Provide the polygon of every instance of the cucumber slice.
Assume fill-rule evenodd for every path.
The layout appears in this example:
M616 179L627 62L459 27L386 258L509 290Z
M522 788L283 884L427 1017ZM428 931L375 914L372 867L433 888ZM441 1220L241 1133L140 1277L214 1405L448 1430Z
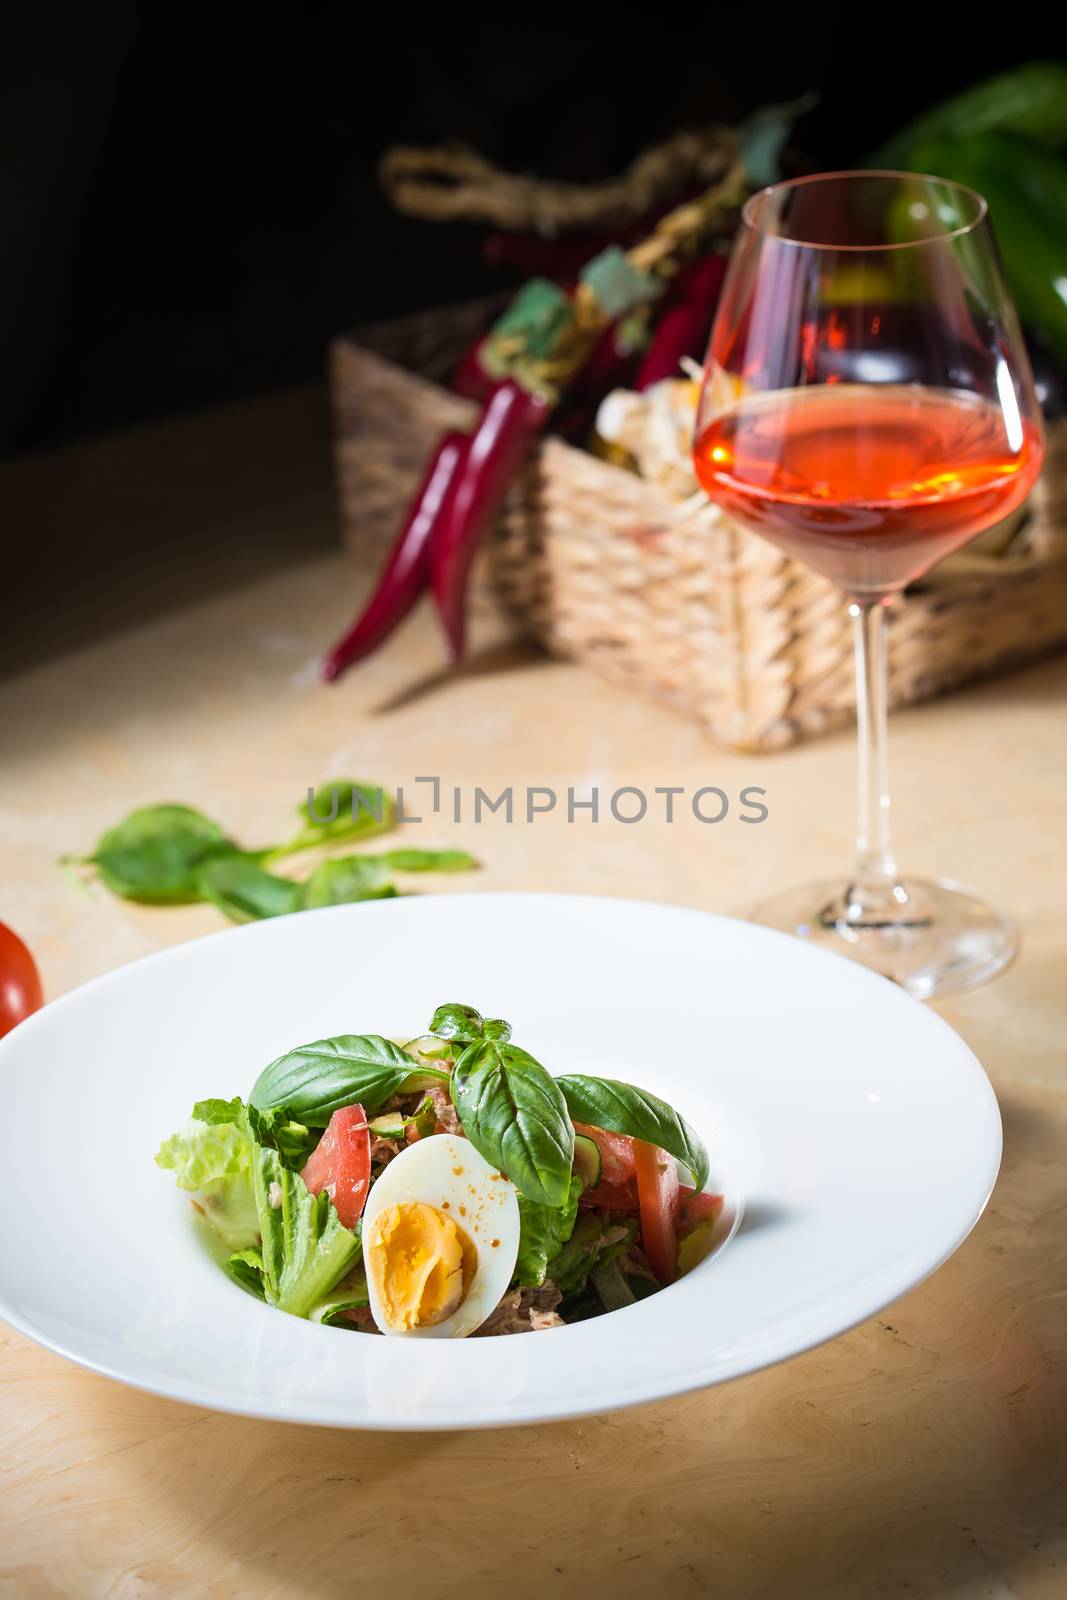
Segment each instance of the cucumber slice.
M429 1034L412 1039L402 1046L405 1051L417 1058L431 1061L447 1059L454 1054L454 1046L452 1041L442 1039L435 1035Z
M409 1119L419 1137L424 1138L435 1133L437 1124L436 1109L432 1100L427 1097L419 1104L413 1116Z
M390 1139L403 1139L405 1135L405 1118L401 1112L396 1111L383 1114L369 1121L368 1126L371 1133L377 1138Z
M585 1189L593 1188L601 1181L602 1163L600 1151L595 1141L586 1135L576 1134L574 1141L573 1171L579 1175L582 1180Z

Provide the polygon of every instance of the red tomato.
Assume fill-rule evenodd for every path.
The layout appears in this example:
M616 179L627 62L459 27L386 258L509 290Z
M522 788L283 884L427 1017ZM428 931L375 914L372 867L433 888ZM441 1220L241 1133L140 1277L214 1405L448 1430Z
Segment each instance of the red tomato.
M676 1162L660 1148L640 1140L634 1140L634 1148L643 1248L653 1271L663 1285L673 1282L677 1271L679 1184Z
M355 1104L335 1111L318 1145L310 1157L301 1174L308 1189L314 1194L326 1190L334 1204L341 1222L348 1228L355 1228L362 1213L370 1185L371 1143L367 1118L361 1105Z
M706 1221L714 1221L722 1210L724 1197L720 1194L682 1190L679 1212L679 1236L684 1237Z
M633 1177L635 1172L633 1141L629 1137L575 1122L575 1131L590 1138L597 1144L602 1159L602 1182L612 1185L623 1184Z
M0 1037L10 1032L16 1025L44 1004L42 987L38 971L32 956L24 943L10 928L0 922Z
M636 1191L633 1183L629 1182L623 1185L614 1185L603 1182L583 1192L579 1204L588 1207L603 1207L613 1211L635 1213L639 1210Z

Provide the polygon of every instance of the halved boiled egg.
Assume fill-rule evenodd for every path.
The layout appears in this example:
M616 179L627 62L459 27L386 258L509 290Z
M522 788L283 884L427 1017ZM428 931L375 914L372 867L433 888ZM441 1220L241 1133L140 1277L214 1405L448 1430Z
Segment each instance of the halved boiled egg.
M371 1314L383 1335L455 1339L470 1334L488 1318L510 1286L517 1256L520 1224L516 1190L510 1181L489 1164L466 1138L440 1133L415 1142L393 1159L371 1187L363 1216L362 1242Z

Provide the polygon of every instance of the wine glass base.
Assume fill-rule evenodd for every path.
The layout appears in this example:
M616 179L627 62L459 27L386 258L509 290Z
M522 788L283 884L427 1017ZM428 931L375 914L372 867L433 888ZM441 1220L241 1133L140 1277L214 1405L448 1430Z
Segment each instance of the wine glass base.
M922 999L967 990L988 981L1010 963L1020 947L1015 922L988 906L967 888L946 880L904 879L883 907L861 910L850 902L850 883L831 880L784 891L757 909L750 920L798 936L807 942L861 962Z

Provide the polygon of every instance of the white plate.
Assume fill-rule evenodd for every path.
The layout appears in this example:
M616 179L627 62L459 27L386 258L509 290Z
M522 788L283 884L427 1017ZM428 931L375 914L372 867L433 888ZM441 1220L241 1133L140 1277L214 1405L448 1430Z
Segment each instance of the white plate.
M714 1384L791 1356L870 1316L926 1276L959 1245L982 1212L998 1171L1002 1132L994 1093L972 1053L939 1018L866 969L756 926L684 909L596 898L490 894L422 896L290 916L185 944L113 973L55 1002L0 1042L5 1118L5 1201L0 1210L0 1314L28 1336L97 1371L179 1400L267 1418L380 1429L462 1428L528 1422L598 1412ZM186 1200L152 1157L201 1096L246 1094L261 1065L290 1046L341 1032L418 1033L444 1000L461 1000L513 1021L516 1039L553 1070L598 1073L634 1082L667 1097L700 1129L712 1154L712 1179L745 1214L733 1240L678 1285L622 1311L564 1329L506 1337L445 1342L384 1339L316 1326L271 1310L233 1285L210 1257Z

